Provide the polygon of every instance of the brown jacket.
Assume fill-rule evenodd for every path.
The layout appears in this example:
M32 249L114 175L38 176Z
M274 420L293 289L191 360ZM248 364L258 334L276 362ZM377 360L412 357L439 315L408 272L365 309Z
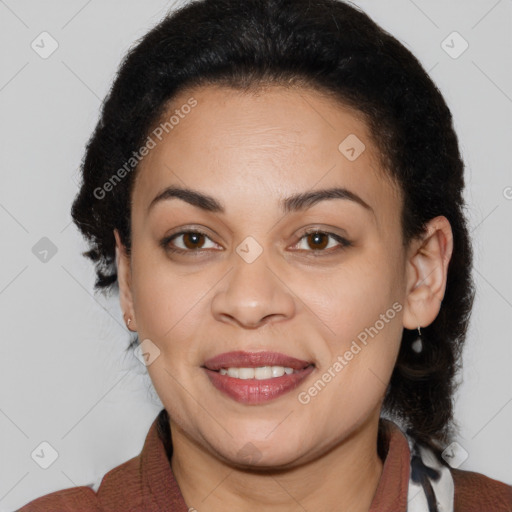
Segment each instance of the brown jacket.
M58 491L36 499L21 508L18 512L165 512L189 512L172 471L163 441L159 435L157 426L158 416L151 426L140 454L109 471L103 478L96 494L90 487L83 486ZM410 465L410 452L407 439L397 425L385 419L380 419L383 433L385 456L382 474L369 512L406 512ZM454 512L512 512L512 486L506 484L474 472L451 469L455 490Z

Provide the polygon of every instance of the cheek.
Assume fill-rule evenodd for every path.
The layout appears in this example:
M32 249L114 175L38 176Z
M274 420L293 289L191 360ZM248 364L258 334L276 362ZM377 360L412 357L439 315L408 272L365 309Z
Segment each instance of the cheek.
M372 257L369 250L366 255L362 254L328 274L314 277L303 275L300 282L295 285L300 291L300 295L308 306L328 329L329 335L328 339L334 343L346 341L355 337L361 332L373 325L400 298L397 287L398 281L394 265L376 256Z
M318 325L327 326L325 338L328 348L322 355L320 377L325 374L325 379L334 382L331 398L349 408L358 408L357 404L374 403L386 389L399 349L402 330L402 299L397 289L398 277L391 259L386 260L376 256L379 251L375 251L373 258L368 251L368 256L337 272L333 272L328 278L315 281L314 285L305 282L303 292L310 308L319 319Z
M141 252L133 257L132 287L135 312L140 335L157 340L163 345L172 340L186 341L187 337L197 329L198 316L204 317L204 308L209 297L207 292L213 285L209 285L205 275L201 278L188 274L180 274L173 268L172 263L164 258L154 258Z

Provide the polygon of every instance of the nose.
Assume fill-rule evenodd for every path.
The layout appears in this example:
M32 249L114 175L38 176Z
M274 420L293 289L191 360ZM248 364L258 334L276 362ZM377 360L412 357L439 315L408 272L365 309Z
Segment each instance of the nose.
M215 318L220 321L236 324L245 328L257 328L267 323L279 322L292 318L296 310L296 299L285 276L270 268L263 252L255 261L249 263L234 253L234 266L223 281L223 287L218 289L212 300L212 312Z

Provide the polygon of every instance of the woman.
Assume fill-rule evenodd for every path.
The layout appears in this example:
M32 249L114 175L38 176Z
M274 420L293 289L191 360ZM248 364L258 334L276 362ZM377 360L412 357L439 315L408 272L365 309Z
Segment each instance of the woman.
M97 290L118 289L125 320L164 407L151 427L140 455L106 473L97 492L86 486L60 491L30 502L21 511L52 510L202 510L443 511L512 511L512 486L483 475L450 467L454 437L452 395L474 296L471 246L463 210L463 166L449 108L413 54L361 12L337 0L200 0L178 10L149 32L124 60L84 157L82 187L73 205L73 219L91 245L86 255L97 264Z

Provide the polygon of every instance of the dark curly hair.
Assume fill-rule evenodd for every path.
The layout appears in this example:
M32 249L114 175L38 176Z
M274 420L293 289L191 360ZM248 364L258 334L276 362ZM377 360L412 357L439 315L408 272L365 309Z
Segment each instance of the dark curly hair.
M98 192L130 159L165 113L170 101L181 91L194 86L217 84L241 90L251 90L271 84L309 86L330 95L363 117L380 152L383 172L399 186L403 194L401 217L403 246L425 233L426 222L441 214L449 220L453 233L454 250L449 264L446 289L438 317L422 330L424 350L418 354L410 348L417 331L404 329L400 351L383 403L383 411L399 421L409 433L439 454L454 434L453 397L474 296L474 286L471 274L473 254L465 217L463 196L464 170L450 111L437 87L411 52L358 8L337 0L195 0L169 14L130 50L122 62L110 91L103 104L100 119L88 143L82 164L83 182L72 206L72 218L88 241L90 250L82 253L95 262L97 275L95 290L118 290L113 229L118 228L123 243L130 255L130 201L137 165L102 198Z

